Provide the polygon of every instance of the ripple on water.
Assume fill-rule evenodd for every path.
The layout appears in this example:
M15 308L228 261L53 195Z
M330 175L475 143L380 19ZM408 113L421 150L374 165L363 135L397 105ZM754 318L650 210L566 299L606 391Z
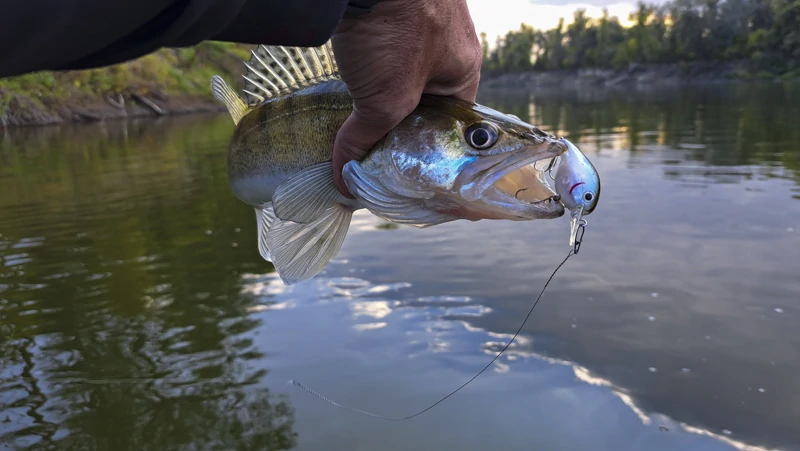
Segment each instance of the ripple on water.
M45 240L45 237L32 237L28 238L22 238L10 247L17 249L33 247L42 245Z
M421 303L448 303L459 302L464 303L471 302L472 298L468 296L454 296L443 295L439 296L425 296L417 298L417 301Z
M365 297L401 290L412 286L409 282L401 282L389 284L384 284L374 285L367 281L362 279L350 277L341 278L329 279L325 284L332 290L329 294L334 297L352 298Z
M67 278L72 276L74 275L70 272L65 272L61 273L58 272L51 274L42 277L42 280L54 280Z
M296 301L288 301L286 302L274 302L254 305L247 308L246 310L250 313L260 312L264 311L273 310L284 310L294 308L296 307Z
M44 284L31 284L19 283L21 284L17 284L16 292L17 291L29 291L38 290L46 287L48 285Z
M366 316L377 319L383 319L392 313L392 307L396 306L400 303L396 301L376 300L371 300L369 301L355 301L348 304L349 307L352 312L354 317Z
M112 273L110 272L101 272L103 273L99 273L91 274L85 278L87 282L101 280L106 278L111 277Z
M338 278L334 278L328 279L325 283L328 287L342 289L352 289L368 287L371 283L366 280L353 277L340 277Z
M31 261L32 260L27 253L21 253L17 254L6 255L3 259L4 261L4 266L9 267L22 265Z
M482 305L474 305L472 306L452 307L444 309L443 316L450 317L466 316L477 317L490 313L494 310L490 308Z
M373 323L367 323L355 324L352 326L354 330L361 332L362 331L367 331L380 329L386 327L387 323L385 322L377 322Z

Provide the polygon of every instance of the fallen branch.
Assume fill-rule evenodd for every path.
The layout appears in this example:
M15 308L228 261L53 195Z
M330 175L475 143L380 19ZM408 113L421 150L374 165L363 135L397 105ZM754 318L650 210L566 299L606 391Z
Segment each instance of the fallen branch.
M102 117L96 114L86 111L75 110L71 110L72 113L76 116L81 119L92 121L101 121Z
M140 94L134 93L133 96L136 100L142 102L146 106L159 115L163 115L166 113L154 103Z
M124 98L121 93L118 93L118 96L119 100L117 101L114 100L108 96L105 97L106 101L112 106L118 109L124 110L125 109L125 105Z

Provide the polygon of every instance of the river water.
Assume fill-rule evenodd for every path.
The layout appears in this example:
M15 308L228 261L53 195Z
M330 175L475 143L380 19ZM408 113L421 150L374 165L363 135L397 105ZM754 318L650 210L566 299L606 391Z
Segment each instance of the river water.
M366 213L357 214L341 253L316 280L286 288L257 253L254 211L233 197L227 185L225 147L233 125L226 114L19 130L0 133L0 449L185 449L424 450L721 450L800 449L800 185L800 86L708 86L658 91L529 93L510 90L481 92L479 101L571 139L592 159L602 176L603 192L598 210L589 217L583 248L558 273L515 344L483 375L439 406L409 421L386 421L337 408L286 382L294 379L345 405L399 418L423 409L466 381L493 357L518 327L552 270L568 254L568 218L528 223L460 221L423 230L391 226Z

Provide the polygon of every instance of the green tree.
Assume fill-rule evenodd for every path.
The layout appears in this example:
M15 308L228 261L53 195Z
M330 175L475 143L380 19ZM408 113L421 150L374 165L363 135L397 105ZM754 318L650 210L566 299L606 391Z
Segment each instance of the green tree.
M592 67L623 67L633 63L674 63L739 61L748 63L752 69L776 74L797 69L800 61L800 0L673 0L659 6L640 0L629 16L632 26L625 28L605 10L600 18L591 19L582 8L575 11L572 22L566 27L563 17L551 30L536 30L524 23L519 29L508 33L490 52L484 34L482 40L486 70L507 72Z
M783 52L784 57L792 59L795 64L800 55L800 0L773 0L774 21L773 36L773 46Z

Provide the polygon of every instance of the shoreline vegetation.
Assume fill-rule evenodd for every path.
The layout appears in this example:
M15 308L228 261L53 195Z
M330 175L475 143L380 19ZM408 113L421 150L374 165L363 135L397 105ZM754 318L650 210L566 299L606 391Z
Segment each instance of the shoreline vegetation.
M537 30L525 24L499 38L491 49L485 34L481 35L483 59L481 88L582 89L643 88L695 83L800 81L800 0L675 0L659 5L640 2L628 18L632 25L623 28L619 19L607 13L596 19L587 17L583 8L575 11L572 23L565 25L564 18L551 30ZM96 122L113 119L224 111L210 93L211 76L218 74L241 89L242 60L247 60L253 46L209 41L190 48L164 49L129 62L91 70L64 72L40 72L0 80L0 128L56 124L68 122Z
M631 25L624 28L618 17L610 16L606 9L598 19L588 18L584 9L577 9L569 26L562 17L557 26L549 30L538 30L524 24L497 40L491 49L485 33L481 34L483 53L482 78L490 85L509 83L533 85L561 83L568 84L590 84L610 86L633 83L672 84L687 81L770 81L797 80L800 76L800 0L672 0L661 4L651 4L640 1L627 19Z
M161 50L125 63L90 70L55 72L39 72L0 80L0 128L57 124L71 122L98 122L106 120L141 117L153 117L193 113L224 111L224 106L215 101L210 92L211 77L217 73L239 88L243 71L242 61L249 58L250 45L244 45L207 41L193 47Z
M575 69L551 69L496 73L482 75L481 89L554 89L570 90L579 89L654 89L674 87L682 85L737 83L800 83L800 75L792 72L776 75L752 70L747 62L736 61L725 63L684 63L640 64L632 63L622 68L609 68L595 67Z

